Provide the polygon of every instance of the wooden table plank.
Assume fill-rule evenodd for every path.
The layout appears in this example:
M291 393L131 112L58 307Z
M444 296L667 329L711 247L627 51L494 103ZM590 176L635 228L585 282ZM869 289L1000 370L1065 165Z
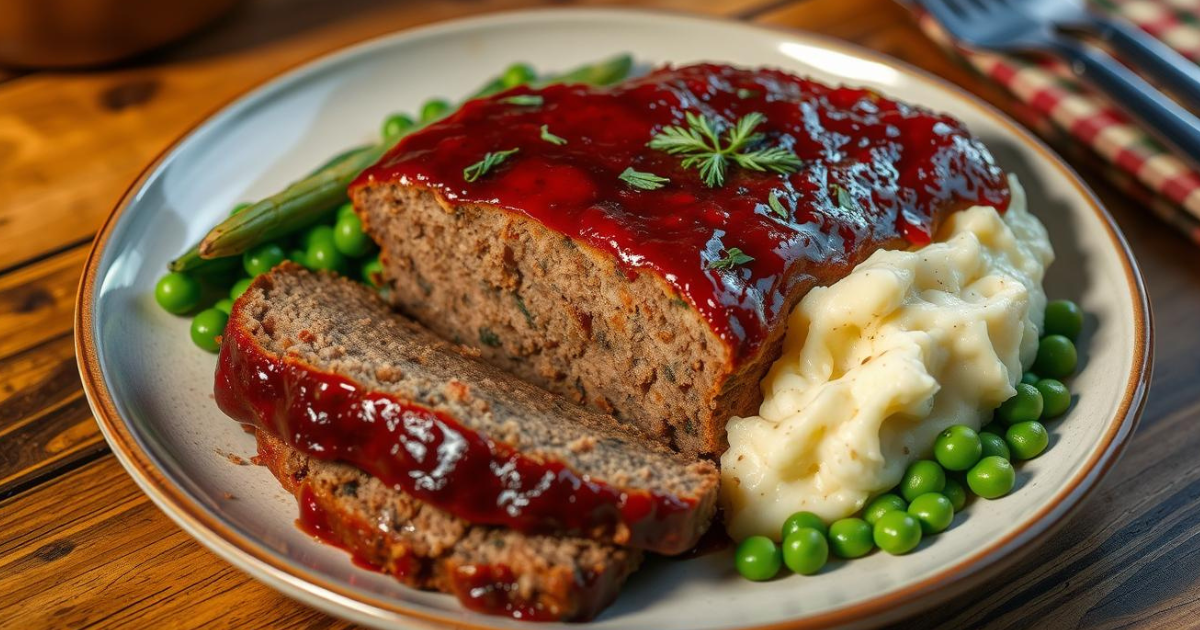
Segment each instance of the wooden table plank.
M77 473L0 503L0 595L1 627L8 620L20 619L23 628L79 627L199 627L346 628L347 624L293 602L212 555L171 522L146 497L111 456L83 467Z
M37 262L17 271L0 276L0 359L14 355L72 330L75 294L89 247L79 246Z
M0 360L0 500L35 484L107 450L83 393L74 355L73 339L69 333L11 357Z
M476 0L469 2L385 2L378 0L311 1L300 3L273 0L248 4L221 27L165 53L117 69L91 73L40 72L0 84L0 223L6 235L6 247L0 249L0 271L67 245L88 241L121 195L148 163L186 130L225 103L285 69L351 43L425 23L502 9L536 6L539 0ZM720 15L746 14L773 4L771 0L662 0L654 5ZM599 0L575 4L615 4Z

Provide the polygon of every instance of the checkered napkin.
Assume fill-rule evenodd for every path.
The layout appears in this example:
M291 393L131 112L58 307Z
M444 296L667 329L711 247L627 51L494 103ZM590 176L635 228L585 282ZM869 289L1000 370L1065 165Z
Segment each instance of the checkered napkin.
M970 51L957 46L931 16L914 7L920 27L933 39L967 61L978 72L1003 86L1020 101L1017 117L1057 147L1081 159L1095 161L1108 171L1111 181L1151 209L1156 214L1200 245L1200 174L1192 170L1122 112L1108 98L1078 80L1064 63L1048 58L1033 59ZM1200 0L1089 0L1094 8L1132 22L1194 62L1200 63Z

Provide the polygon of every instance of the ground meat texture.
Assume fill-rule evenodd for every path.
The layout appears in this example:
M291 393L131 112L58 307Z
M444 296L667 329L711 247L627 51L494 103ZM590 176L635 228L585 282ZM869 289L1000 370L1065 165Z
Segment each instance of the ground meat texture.
M443 337L478 348L482 359L570 399L636 423L665 444L683 452L714 456L726 449L724 425L730 416L754 414L761 400L758 383L780 351L788 312L810 288L837 281L878 248L901 248L926 243L948 213L978 204L1007 207L1007 181L984 147L959 121L858 88L829 86L780 71L702 64L658 70L616 86L554 85L536 89L526 87L466 103L458 112L405 138L350 186L350 194L368 232L381 246L385 278L393 304ZM684 113L706 118L719 136L746 120L756 121L751 146L781 149L800 160L795 172L781 173L731 165L722 186L706 182L678 156L646 147L666 126L691 126ZM466 181L464 169L501 149L507 157L482 176ZM658 188L633 187L621 176L628 167L666 179ZM566 141L545 142L543 128Z
M634 427L571 403L480 361L395 313L368 287L330 274L311 272L289 262L259 277L235 304L223 340L215 388L216 403L231 417L266 431L309 456L347 462L427 503L474 523L506 526L525 533L562 533L669 554L681 553L692 547L709 525L715 508L718 475L714 464L675 454Z
M408 586L454 594L468 607L481 612L508 615L527 620L583 621L592 618L615 599L622 584L641 562L641 552L584 539L522 534L508 529L474 525L421 502L348 465L312 459L261 431L256 432L259 452L255 462L266 467L301 504L301 522L324 539L349 550L362 561L392 575Z

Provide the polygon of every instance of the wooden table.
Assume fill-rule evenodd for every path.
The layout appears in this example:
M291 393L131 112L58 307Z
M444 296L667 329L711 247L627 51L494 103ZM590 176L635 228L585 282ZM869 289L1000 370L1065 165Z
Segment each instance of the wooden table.
M347 625L275 593L200 547L153 506L108 452L83 396L72 350L72 311L78 277L94 232L141 169L182 133L225 102L284 69L367 37L457 16L537 4L536 0L429 0L406 2L363 0L259 0L247 2L221 22L173 48L118 67L89 72L0 72L0 360L0 627L341 627ZM1200 346L1200 252L1111 188L1104 178L1077 165L1125 230L1141 263L1154 305L1158 332L1155 379L1142 424L1126 454L1070 524L1023 561L974 592L908 623L913 628L1127 627L1132 625L1177 628L1200 623ZM656 0L655 5L768 25L814 30L863 44L933 71L1009 110L1012 101L950 60L918 31L905 11L888 0Z

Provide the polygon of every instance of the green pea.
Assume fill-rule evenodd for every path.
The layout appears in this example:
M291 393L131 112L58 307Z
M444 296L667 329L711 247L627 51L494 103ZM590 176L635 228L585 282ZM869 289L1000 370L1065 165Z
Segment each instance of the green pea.
M306 249L315 242L320 241L326 241L333 244L334 233L333 226L321 224L310 228L301 236L301 244Z
M253 205L252 203L244 202L236 204L230 211L230 216L236 215L240 213Z
M930 535L942 532L951 524L955 512L952 501L942 493L928 493L918 497L909 505L907 513L918 521L924 535Z
M1000 434L987 431L979 433L982 446L982 458L997 456L1006 459L1011 459L1011 454L1006 441ZM1006 432L1007 430L1001 427L996 430Z
M528 83L534 81L537 77L536 73L530 65L526 63L514 63L507 68L502 76L502 82L505 88L509 88Z
M885 514L875 523L873 530L873 539L876 546L888 553L894 555L903 555L917 547L921 540L922 534L921 526L917 520L907 512L893 511Z
M357 258L365 255L374 247L374 243L363 230L361 221L357 215L340 216L335 226L333 238L336 248L344 255Z
M945 471L937 462L929 460L919 460L909 465L905 472L899 487L902 496L905 500L910 502L918 496L931 492L940 492L944 489L946 478Z
M233 304L233 300L229 298L223 298L215 303L213 308L221 311L229 315L231 314Z
M967 498L966 490L959 481L953 478L948 478L943 494L950 500L953 509L955 513L959 512L964 508Z
M1034 385L1038 382L1039 378L1035 373L1031 372L1024 372L1021 377L1020 382L1025 384Z
M1071 375L1075 371L1078 360L1077 351L1072 341L1063 335L1048 335L1040 341L1036 359L1033 368L1039 374L1050 378L1061 379Z
M288 254L287 259L302 266L307 266L307 255L305 251L301 249L294 249Z
M283 248L275 243L267 243L246 251L243 255L243 266L247 274L253 277L269 271L274 267L285 260L286 254Z
M873 526L880 516L889 511L903 511L907 509L908 504L904 499L897 495L892 493L887 493L877 497L873 500L864 508L863 515L864 520Z
M1071 402L1071 395L1069 389L1060 381L1048 378L1039 380L1035 386L1041 394L1044 400L1042 419L1051 419L1062 415L1069 409Z
M377 288L382 285L383 266L378 255L369 259L363 263L361 271L362 277L365 283Z
M174 272L164 275L155 285L155 298L160 307L172 314L182 314L192 310L199 304L202 296L202 290L201 283L190 275L180 272Z
M351 202L347 202L338 208L337 215L338 220L346 216L357 216L353 205Z
M935 458L940 465L947 470L960 471L967 470L977 462L982 456L982 445L978 434L970 427L963 425L954 425L942 431L936 439L934 449Z
M1006 434L1006 440L1014 457L1023 460L1032 459L1044 452L1049 442L1049 437L1045 428L1039 421L1017 423L1009 427Z
M782 526L781 539L785 539L792 533L804 528L811 528L820 532L823 536L827 534L828 528L822 519L814 513L806 511L802 511L793 514L786 519Z
M996 456L983 457L967 474L967 482L972 492L981 497L988 499L995 499L1003 496L1012 490L1015 484L1015 471L1009 460Z
M319 270L340 271L345 266L345 258L332 241L316 240L307 249L307 266L312 269Z
M850 559L865 556L873 549L874 545L872 537L872 525L861 519L852 517L838 520L830 524L828 537L831 549L834 554L842 558Z
M401 113L394 113L385 118L381 129L382 137L386 140L395 139L405 134L414 128L415 124L411 117Z
M253 281L253 278L243 278L235 283L231 289L230 294L230 298L235 301L247 290Z
M811 575L817 573L827 563L829 554L829 545L824 533L814 528L804 527L789 534L784 540L782 546L782 555L784 564L796 574L805 575Z
M1072 340L1076 339L1082 330L1083 322L1083 314L1080 308L1075 303L1068 300L1055 300L1048 303L1045 310L1044 328L1047 335L1060 335Z
M1038 420L1041 416L1043 409L1043 401L1040 393L1035 386L1019 382L1016 386L1016 394L1001 404L997 411L997 415L1002 422L1009 425L1020 422Z
M430 99L424 103L421 109L420 116L421 123L429 123L441 118L447 114L451 108L450 104L446 101L441 99Z
M740 574L747 579L754 581L764 581L774 578L778 573L782 565L782 555L778 546L770 539L764 536L751 536L741 542L737 548L735 556L735 565Z
M223 332L229 316L224 312L216 308L211 308L202 311L196 315L191 324L190 333L193 342L199 347L210 352L217 352L220 346L217 339Z

